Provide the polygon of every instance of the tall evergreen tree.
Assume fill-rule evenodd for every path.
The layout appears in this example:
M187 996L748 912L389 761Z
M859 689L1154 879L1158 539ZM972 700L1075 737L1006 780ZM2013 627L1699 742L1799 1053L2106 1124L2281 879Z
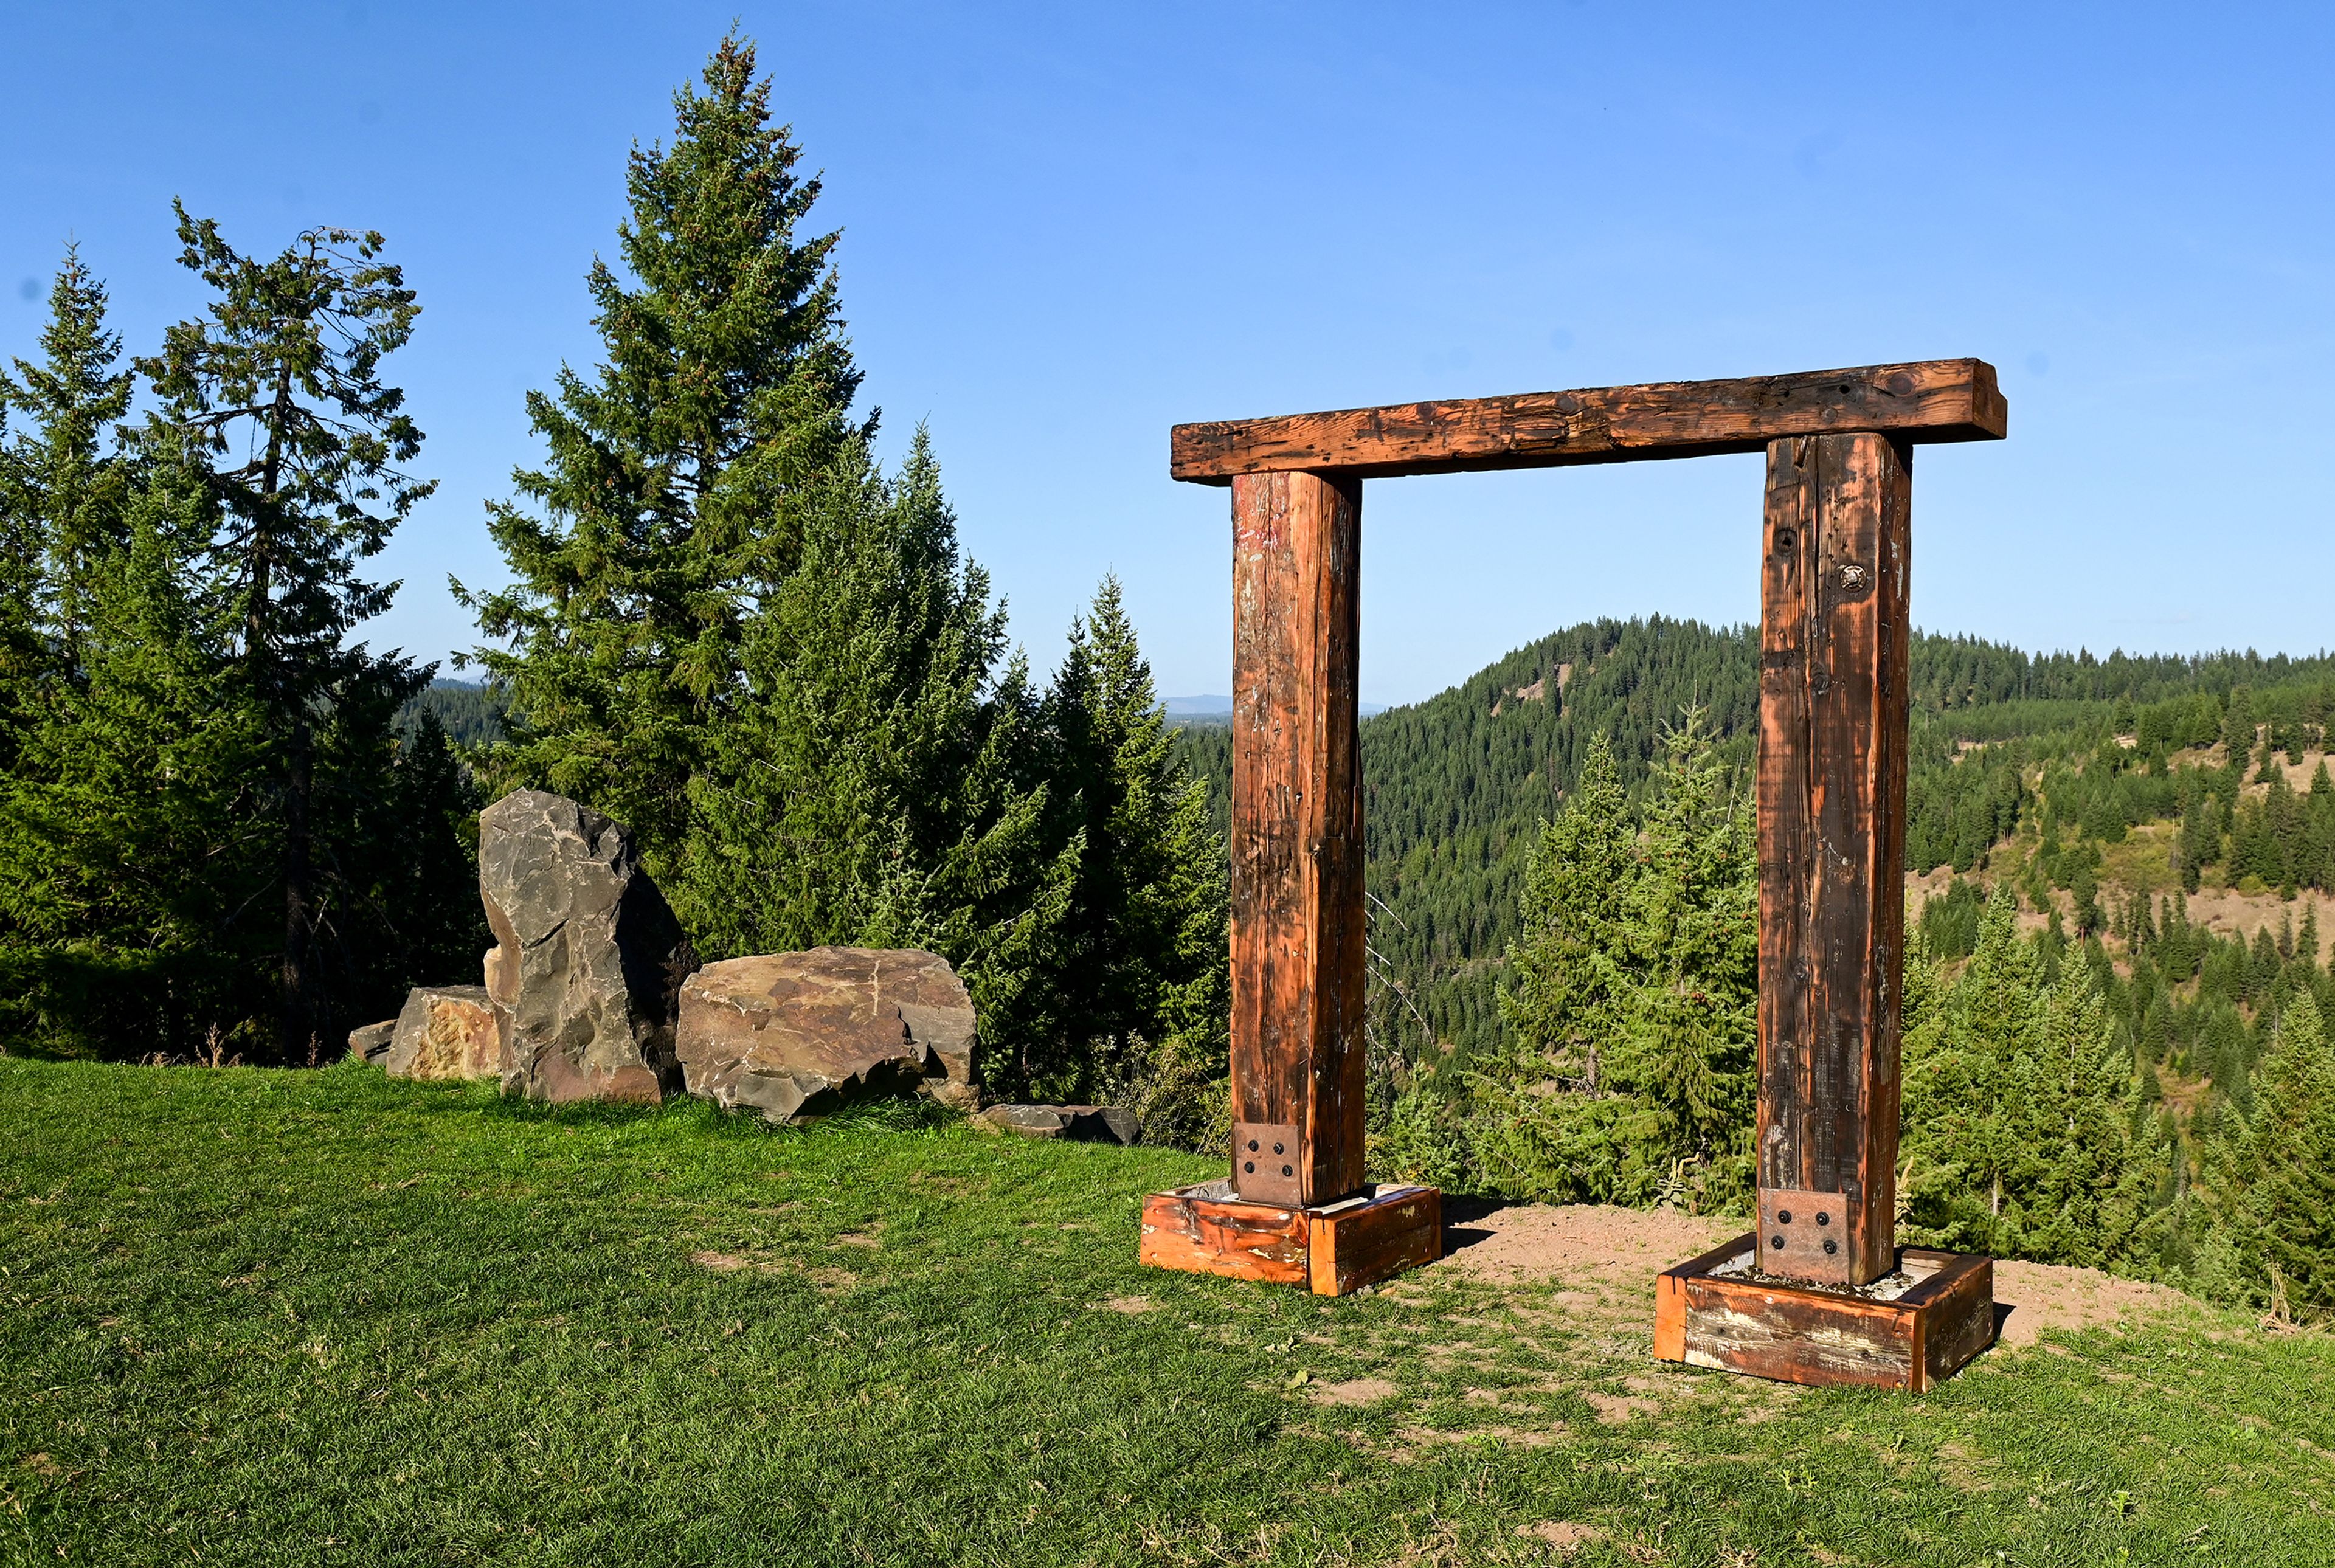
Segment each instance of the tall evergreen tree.
M50 291L50 317L41 336L41 362L15 361L15 376L0 373L0 410L19 415L23 423L0 452L0 528L5 528L5 574L0 587L10 625L26 628L66 671L74 666L95 578L95 562L125 538L131 470L110 437L131 406L134 376L120 367L121 340L106 324L107 291L81 259L77 247L70 247ZM10 687L19 692L27 671L12 665Z
M48 683L0 810L0 965L8 973L6 1032L40 1050L98 1055L189 1054L209 1038L224 1050L267 1054L281 950L266 912L280 854L266 796L272 748L262 711L237 679L232 619L199 591L202 564L192 544L210 508L198 486L164 484L145 491L132 509L130 540L94 556L89 594L82 600L74 674Z
M516 472L519 501L489 507L489 528L515 579L507 590L465 598L488 634L509 644L475 655L511 697L510 735L489 763L501 783L540 785L586 800L631 827L659 876L678 866L690 817L689 779L709 762L745 690L745 624L800 564L813 481L874 428L847 417L860 381L842 330L832 258L838 234L801 234L821 185L796 172L801 151L770 116L769 79L757 77L753 44L725 38L702 72L703 91L678 92L673 145L634 150L626 179L629 215L617 232L625 276L597 260L587 276L605 358L590 378L563 368L552 392L528 394L530 425L549 449L543 467Z
M1474 1075L1477 1159L1502 1187L1536 1196L1627 1202L1673 1201L1708 1212L1739 1205L1750 1188L1751 1080L1756 1036L1757 884L1750 814L1734 794L1697 711L1669 734L1640 832L1629 817L1609 748L1594 739L1579 787L1543 837L1526 882L1525 931L1508 953L1515 984L1501 999L1513 1048Z
M2042 945L2019 936L2015 900L1999 885L1981 914L1978 947L1958 978L1930 970L1933 955L1920 952L1908 960L1900 1186L1906 1239L1930 1244L2099 1265L2134 1260L2156 1247L2171 1169L2169 1153L2150 1129L2135 1131L2131 1055L2118 1048L2096 965L2069 962L2053 976Z
M2223 1146L2207 1156L2222 1183L2225 1223L2249 1282L2263 1302L2283 1301L2291 1310L2312 1316L2335 1312L2335 1056L2318 1002L2308 990L2295 994L2277 1021L2274 1036L2257 1070L2251 1113L2226 1118L2219 1129Z
M1046 1026L1049 981L1077 858L1051 845L1035 702L1020 663L1006 662L1003 614L991 604L986 574L963 559L929 447L921 431L899 474L888 482L865 460L863 443L797 496L799 563L740 630L744 691L691 782L691 824L664 883L680 917L708 957L833 944L933 947L956 963L972 987L990 1050L1015 1050Z
M318 809L325 797L350 786L319 753L318 730L371 722L371 737L334 746L334 754L380 760L395 708L426 682L428 672L348 640L360 624L387 608L395 586L363 580L359 564L380 551L410 509L435 488L404 471L423 440L396 388L381 380L382 361L409 340L420 308L399 267L382 259L379 234L311 228L273 259L249 258L178 206L181 261L213 290L206 314L169 328L160 354L137 362L160 400L139 440L148 460L185 478L208 507L204 558L208 592L232 615L237 696L252 706L269 740L257 812L276 838L274 880L280 908L278 1051L299 1060L345 1028L350 979L332 953L327 924L345 915L344 852Z
M1054 1016L1017 1069L1012 1088L1042 1098L1132 1099L1156 1139L1197 1144L1211 1112L1209 1088L1223 1077L1229 1003L1227 850L1210 818L1206 784L1189 776L1168 728L1115 577L1105 577L1088 613L1071 627L1068 650L1043 710L1053 749L1050 784L1061 818L1058 832L1077 856L1077 872L1049 995Z
M246 709L222 682L216 615L189 588L200 576L193 551L208 530L208 499L172 468L145 477L108 435L131 404L132 377L120 367L121 340L106 323L107 292L72 250L53 284L39 364L16 360L15 377L0 377L0 399L22 419L0 454L0 528L6 534L5 678L0 684L5 762L0 797L0 1031L34 1049L84 1053L190 1049L194 1028L247 1016L251 999L223 930L248 902L249 888L237 886L238 822L217 787L252 765Z

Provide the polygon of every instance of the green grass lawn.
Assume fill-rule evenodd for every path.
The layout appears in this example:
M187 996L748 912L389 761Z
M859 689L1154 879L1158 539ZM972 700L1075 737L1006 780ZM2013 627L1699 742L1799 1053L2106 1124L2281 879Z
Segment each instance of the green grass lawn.
M392 1083L363 1067L304 1073L3 1062L0 1092L0 1562L34 1563L2297 1563L2335 1559L2335 1339L2275 1334L2202 1306L2187 1320L1997 1350L1925 1399L1796 1389L1649 1362L1650 1297L1601 1307L1558 1281L1496 1285L1448 1266L1347 1301L1137 1267L1138 1196L1210 1168L1172 1153L1003 1141L953 1126L778 1130L698 1108L550 1113L470 1088Z

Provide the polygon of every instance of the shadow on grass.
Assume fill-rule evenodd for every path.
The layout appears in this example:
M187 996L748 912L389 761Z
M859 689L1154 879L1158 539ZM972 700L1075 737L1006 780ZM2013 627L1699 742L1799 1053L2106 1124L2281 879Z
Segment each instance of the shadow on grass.
M489 1091L475 1101L477 1112L489 1119L566 1126L615 1127L651 1123L680 1123L720 1137L790 1139L870 1132L917 1133L942 1130L963 1123L962 1114L925 1099L871 1098L800 1124L774 1122L753 1111L731 1111L704 1100L678 1095L660 1105L596 1101L578 1101L557 1104Z

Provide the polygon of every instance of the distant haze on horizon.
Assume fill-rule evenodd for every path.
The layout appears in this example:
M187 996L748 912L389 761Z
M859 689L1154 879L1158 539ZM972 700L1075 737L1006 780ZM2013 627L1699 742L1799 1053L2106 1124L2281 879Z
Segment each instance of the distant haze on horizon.
M2036 650L2318 652L2329 637L2335 216L2328 204L2335 15L2318 9L2065 8L2048 15L1778 9L1344 5L982 8L717 5L17 5L0 70L0 355L30 355L67 238L107 282L131 353L200 301L170 233L173 194L247 250L272 252L312 223L381 228L425 306L414 344L387 365L430 439L417 468L442 483L374 567L406 586L368 636L436 659L475 640L445 581L500 582L482 510L538 452L521 399L599 355L583 278L596 255L614 261L627 150L673 134L671 102L736 16L776 81L774 102L827 184L813 223L839 228L842 300L889 460L927 423L972 555L1012 604L1013 634L1044 669L1104 572L1117 572L1164 693L1230 688L1226 493L1168 479L1172 422L1449 397L1977 354L1998 366L2011 411L2008 441L1922 450L1913 493L1917 624ZM1563 625L1657 612L1724 625L1757 616L1760 460L1729 459L1372 482L1366 494L1361 693L1376 704L1417 702Z

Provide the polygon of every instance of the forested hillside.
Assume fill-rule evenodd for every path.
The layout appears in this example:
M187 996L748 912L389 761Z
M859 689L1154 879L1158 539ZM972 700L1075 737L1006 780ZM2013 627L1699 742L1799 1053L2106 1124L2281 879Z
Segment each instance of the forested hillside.
M446 738L461 747L482 747L502 740L509 703L500 689L482 684L438 678L410 700L399 716L400 728L412 729L418 726L424 712L435 718Z
M1499 957L1518 932L1518 896L1530 849L1577 777L1592 736L1608 739L1624 791L1642 796L1669 731L1699 708L1720 758L1744 783L1758 715L1756 631L1655 617L1583 623L1517 650L1439 696L1362 721L1375 1026L1390 1049L1417 1050L1422 1033L1460 1062L1497 1043ZM2335 868L2335 797L2279 797L2242 807L2229 783L2171 767L2172 753L2257 726L2298 760L2335 715L2335 660L2232 653L2196 657L2031 653L1969 637L1914 637L1907 866L1970 871L2023 821L2033 823L2041 789L2061 800L2062 834L2111 841L2150 819L2190 820L2191 883L2215 854L2230 854L2263 885L2328 886ZM1182 738L1195 771L1208 779L1220 828L1228 818L1229 730L1190 724Z
M2335 677L2326 659L2035 657L1968 639L1920 637L1914 643L1907 871L1920 906L1905 968L1904 1142L1898 1176L1905 1239L2008 1256L2109 1267L2301 1315L2335 1311L2334 977L2323 964L2320 894L2335 883L2335 787L2325 760ZM1756 991L1756 860L1747 806L1757 672L1751 634L1656 619L1577 626L1518 652L1449 692L1362 723L1369 837L1372 1168L1467 1192L1739 1211L1749 1199ZM1223 810L1230 731L1187 729L1183 741Z

